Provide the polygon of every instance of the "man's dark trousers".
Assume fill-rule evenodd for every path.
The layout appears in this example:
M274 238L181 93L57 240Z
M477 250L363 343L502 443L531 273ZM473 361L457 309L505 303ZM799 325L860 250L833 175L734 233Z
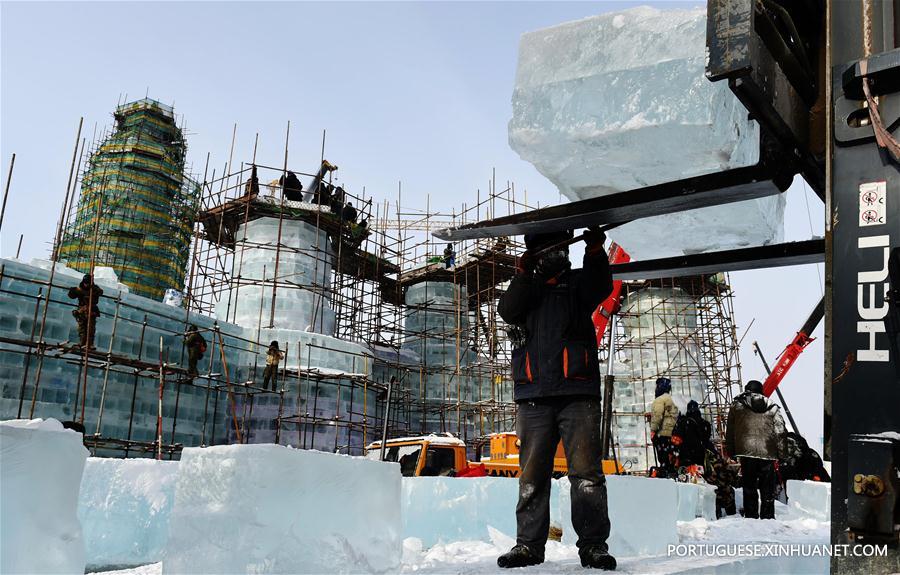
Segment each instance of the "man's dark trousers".
M776 482L776 477L773 460L750 457L740 457L743 486L744 514L746 518L775 519L774 507Z
M519 499L516 510L517 520L517 541L542 555L548 536L550 513L551 476L556 448L561 437L565 451L571 488L572 523L578 537L577 546L581 548L592 545L600 545L606 551L610 528L607 506L607 494L605 477L602 472L601 421L602 408L599 398L573 396L544 398L525 401L518 403L517 434L520 444L520 464L522 471L519 482Z

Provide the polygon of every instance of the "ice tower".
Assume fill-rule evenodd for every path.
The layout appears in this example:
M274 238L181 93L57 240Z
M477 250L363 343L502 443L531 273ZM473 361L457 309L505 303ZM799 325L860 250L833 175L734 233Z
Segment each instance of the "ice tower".
M173 108L146 98L119 106L114 115L116 122L113 132L104 138L93 153L82 179L81 194L74 220L67 229L58 251L58 258L67 261L70 267L85 273L94 266L108 266L114 269L120 281L129 287L130 292L160 301L168 288L183 290L192 229L199 202L199 186L184 174L186 145L182 130L176 125Z
M331 284L333 253L329 236L325 231L303 221L263 217L242 224L237 228L238 255L235 259L231 286L219 302L217 312L219 318L249 328L261 327L327 334L334 334L335 315L327 297Z
M420 421L410 421L410 428L424 433L451 431L466 439L475 437L474 421L468 416L457 421L457 415L452 406L458 402L477 401L490 397L479 386L490 384L466 368L477 360L477 354L469 347L470 315L466 288L451 282L425 281L409 286L405 296L406 309L405 322L406 338L402 345L403 349L414 352L421 360L419 376L411 378L408 384L412 400L426 407L420 411Z
M665 376L672 380L672 398L679 410L684 414L688 402L692 399L703 405L706 399L706 382L699 375L705 362L696 339L699 319L696 300L679 288L647 287L629 294L623 303L620 317L625 330L625 338L629 343L619 356L623 363L616 365L616 376L624 376L615 389L613 407L615 413L613 434L619 445L618 458L632 470L644 470L654 464L648 428L642 414L648 413L655 396L655 382L658 377Z

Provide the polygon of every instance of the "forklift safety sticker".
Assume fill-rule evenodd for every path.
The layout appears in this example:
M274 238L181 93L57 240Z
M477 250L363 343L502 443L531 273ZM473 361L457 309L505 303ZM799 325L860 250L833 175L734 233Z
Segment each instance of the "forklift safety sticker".
M886 224L886 182L883 181L860 184L859 189L859 227Z

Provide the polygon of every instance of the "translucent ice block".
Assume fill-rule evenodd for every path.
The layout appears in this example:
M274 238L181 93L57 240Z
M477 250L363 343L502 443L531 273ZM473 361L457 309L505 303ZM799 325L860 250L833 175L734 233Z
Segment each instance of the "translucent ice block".
M372 573L395 572L399 566L401 545L400 468L394 464L270 445L232 445L209 448L188 448L183 451L176 482L175 505L172 514L163 573L322 573L329 572Z
M84 573L85 555L82 528L77 516L79 488L88 451L82 446L82 435L63 428L58 420L34 420L0 421L0 556L0 572L5 574L18 573Z
M178 462L138 459L89 458L81 482L81 492L79 497L78 514L83 526L88 568L96 569L138 565L161 561L168 534L169 518L174 501L175 481Z
M533 165L573 201L754 164L759 160L759 128L724 82L712 83L705 78L706 15L704 9L668 10L640 7L566 23L522 35L509 131L510 146ZM779 196L643 219L611 231L610 236L638 259L770 243L781 239L784 198Z
M675 481L633 476L607 475L608 511L612 527L608 542L610 554L619 557L629 557L665 554L668 545L678 543L677 523L679 516L677 487ZM559 507L562 515L563 543L574 544L577 539L572 523L570 487L568 478L561 478L559 482Z

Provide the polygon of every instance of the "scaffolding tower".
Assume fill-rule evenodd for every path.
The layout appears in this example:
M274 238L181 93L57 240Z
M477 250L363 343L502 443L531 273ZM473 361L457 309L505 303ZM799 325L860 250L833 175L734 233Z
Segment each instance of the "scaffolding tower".
M375 201L363 191L342 190L329 169L307 172L250 161L217 174L206 169L200 185L160 177L161 172L184 161L155 145L144 127L167 125L171 110L148 100L117 108L117 129L84 155L90 159L75 182L84 192L56 256L73 264L111 265L136 295L152 292L156 303L108 289L101 301L97 351L69 346L75 325L66 312L74 305L61 290L77 278L36 275L14 261L0 268L0 290L7 301L22 301L15 325L0 324L0 363L19 368L20 379L3 383L3 416L61 416L53 408L86 427L85 445L100 455L177 457L182 446L267 441L359 455L368 443L379 439L386 416L388 437L450 431L465 441L476 458L492 433L515 430L510 341L496 308L524 247L515 237L454 243L455 262L449 266L433 230L532 209L510 181L500 186L494 174L472 204L447 213L431 209L430 197L422 210L406 206L399 186L396 199ZM645 384L660 375L672 377L676 393L682 382L710 417L720 437L733 390L741 378L731 290L726 276L708 276L624 283L622 310L610 325L616 339L617 387L647 400ZM278 306L292 289L311 293L311 339L284 341L286 354L272 390L261 385L268 330L278 329ZM624 421L636 421L633 435L615 434L617 449L649 450L644 412L616 404L614 431ZM168 182L169 229L157 228L155 207L128 215L121 208L126 198L155 199L160 182ZM201 378L188 375L184 337L193 322L210 342ZM134 254L139 241L162 241L165 232L170 253L190 253L162 269L152 248ZM298 279L278 268L299 255L309 259L313 270ZM275 240L255 241L246 229L263 219L279 231ZM186 297L182 308L158 304L163 287L183 288ZM314 245L296 245L281 235L296 225L311 230ZM159 282L129 275L136 264L149 266L170 280ZM289 173L308 182L300 197L287 198ZM323 368L319 359L337 354L345 359L341 369ZM273 263L260 274L249 258L261 254ZM255 289L259 306L248 311L245 296ZM341 207L349 200L357 207L354 222ZM648 365L639 359L649 354L668 360ZM238 316L250 321L252 330L233 325ZM77 366L76 386L64 375ZM116 388L128 397L116 399Z
M83 273L92 273L96 266L112 267L119 279L135 293L160 301L167 289L181 290L184 284L193 221L198 207L199 187L185 172L186 143L182 131L176 124L173 108L150 98L119 105L114 114L115 128L95 143L81 178L81 193L74 219L66 228L60 245L55 247L54 259L66 260L69 266Z

